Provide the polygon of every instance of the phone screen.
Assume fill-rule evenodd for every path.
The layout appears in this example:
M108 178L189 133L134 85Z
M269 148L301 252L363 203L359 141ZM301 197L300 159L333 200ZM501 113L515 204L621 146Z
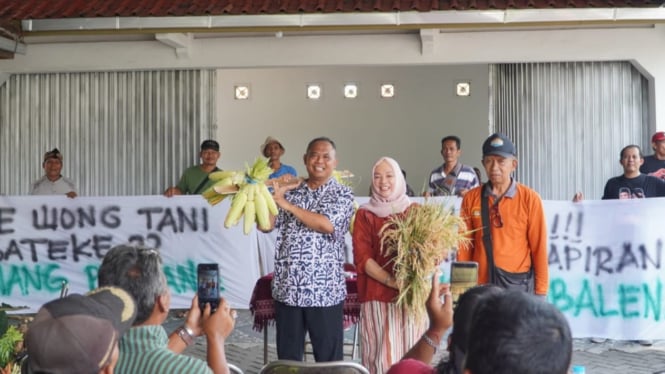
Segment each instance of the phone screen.
M453 262L451 265L451 291L453 299L453 305L456 305L460 295L470 288L475 287L478 283L478 264L475 262Z
M219 269L217 264L199 264L197 267L197 285L198 290L199 304L202 310L204 309L206 303L210 303L212 310L216 310L219 300Z

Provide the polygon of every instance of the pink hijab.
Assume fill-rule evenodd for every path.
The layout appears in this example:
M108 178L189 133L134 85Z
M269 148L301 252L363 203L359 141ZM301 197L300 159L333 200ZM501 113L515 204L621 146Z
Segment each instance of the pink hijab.
M373 182L371 185L372 195L369 202L360 206L360 209L366 209L373 213L379 217L386 217L393 214L400 213L406 210L412 202L406 194L406 182L399 165L394 159L387 157L381 157L374 165L372 171L372 179L377 166L384 161L388 163L391 167L395 177L395 181L393 187L393 191L387 199L380 196L375 188Z

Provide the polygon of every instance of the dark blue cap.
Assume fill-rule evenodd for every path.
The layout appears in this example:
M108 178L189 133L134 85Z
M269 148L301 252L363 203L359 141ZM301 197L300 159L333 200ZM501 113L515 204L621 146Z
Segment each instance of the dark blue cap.
M488 137L483 144L482 148L483 156L494 155L505 157L516 157L516 152L515 147L511 140L508 137L501 133L495 133Z

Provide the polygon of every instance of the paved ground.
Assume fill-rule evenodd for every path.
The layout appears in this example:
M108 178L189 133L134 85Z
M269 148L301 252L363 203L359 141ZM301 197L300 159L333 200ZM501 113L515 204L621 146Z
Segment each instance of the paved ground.
M615 341L608 341L604 343L593 343L586 339L576 339L574 343L573 365L582 365L586 367L586 374L644 374L665 373L665 341L657 341L652 347L645 347L633 342ZM257 374L263 365L263 333L258 333L252 329L252 316L248 310L238 310L239 314L234 331L227 341L226 352L229 362L235 364L247 374ZM205 339L200 338L185 353L205 359ZM165 327L169 333L182 323L182 319L176 318L177 312L165 322ZM269 360L276 360L274 341L274 326L269 331ZM351 330L345 334L347 342L352 343L353 334ZM346 347L349 354L351 347ZM314 360L308 356L308 360Z

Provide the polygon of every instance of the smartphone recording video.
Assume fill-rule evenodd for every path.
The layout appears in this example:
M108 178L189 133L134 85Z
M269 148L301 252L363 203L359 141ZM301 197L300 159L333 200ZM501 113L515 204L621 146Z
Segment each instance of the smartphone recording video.
M200 264L197 267L197 285L200 310L203 310L207 302L211 305L211 310L214 311L217 309L219 301L219 269L218 264L210 263Z
M453 301L453 305L456 306L460 295L470 288L476 286L478 283L478 263L474 262L456 262L451 263L451 290Z

